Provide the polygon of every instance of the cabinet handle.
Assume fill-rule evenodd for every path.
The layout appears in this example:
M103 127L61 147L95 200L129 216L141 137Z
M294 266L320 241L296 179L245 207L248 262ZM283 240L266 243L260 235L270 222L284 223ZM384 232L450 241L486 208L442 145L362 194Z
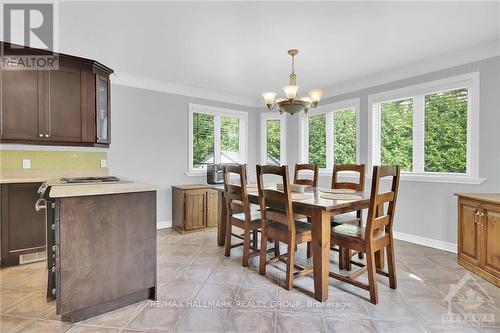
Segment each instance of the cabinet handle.
M45 136L43 134L39 134L40 139L41 138Z
M36 211L40 211L42 209L46 209L47 207L45 199L41 198L37 200L35 204L35 209ZM43 206L42 203L42 202L44 202Z
M480 223L479 222L479 212L476 208L474 215L473 222L476 224Z
M48 138L51 136L49 134L45 134L45 137Z
M483 209L480 214L480 223L479 223L481 227L484 227L485 225L484 217L486 216L484 209Z

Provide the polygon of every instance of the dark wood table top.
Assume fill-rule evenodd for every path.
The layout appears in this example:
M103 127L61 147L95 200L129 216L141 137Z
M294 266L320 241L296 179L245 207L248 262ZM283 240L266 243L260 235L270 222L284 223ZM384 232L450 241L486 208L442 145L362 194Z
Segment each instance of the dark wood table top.
M317 209L329 211L338 210L352 210L353 206L355 206L359 209L368 207L370 198L362 192L354 191L348 193L344 190L335 190L324 188L314 188L310 187L305 189L305 193L300 193L292 192L292 200L294 208ZM247 189L248 195L251 200L255 202L258 197L258 193L256 187L249 186ZM212 185L215 190L224 191L224 184ZM272 186L267 187L276 189L276 185Z

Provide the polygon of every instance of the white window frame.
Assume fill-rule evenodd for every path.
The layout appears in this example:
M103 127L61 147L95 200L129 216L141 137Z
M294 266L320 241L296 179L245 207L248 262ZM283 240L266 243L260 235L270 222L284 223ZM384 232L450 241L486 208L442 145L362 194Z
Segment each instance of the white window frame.
M368 96L368 119L369 123L368 130L368 171L375 165L380 165L380 103L390 101L405 99L413 99L413 171L402 171L401 179L415 181L447 182L454 183L477 184L483 182L485 178L479 178L479 71L443 79L384 92ZM424 172L425 144L424 140L425 128L418 132L416 125L425 126L425 95L458 89L468 88L467 131L467 162L465 174L452 173Z
M326 131L327 135L326 142L326 155L327 163L326 168L320 168L320 174L325 175L331 175L333 170L334 158L334 112L343 111L354 107L356 116L356 163L360 162L360 98L354 98L325 105L311 110L306 114L300 113L299 146L300 163L308 163L309 159L309 140L308 117L322 114L326 114Z
M193 168L193 113L200 113L214 115L214 163L220 163L220 142L221 120L221 116L236 117L239 119L239 163L243 164L247 163L248 114L246 112L198 104L189 103L189 142L188 171L185 175L192 176L201 176L206 175L206 170L199 168Z
M260 140L261 144L260 151L260 160L263 165L267 164L267 120L280 120L280 165L283 165L287 163L286 156L286 114L280 114L277 112L263 112L260 116Z

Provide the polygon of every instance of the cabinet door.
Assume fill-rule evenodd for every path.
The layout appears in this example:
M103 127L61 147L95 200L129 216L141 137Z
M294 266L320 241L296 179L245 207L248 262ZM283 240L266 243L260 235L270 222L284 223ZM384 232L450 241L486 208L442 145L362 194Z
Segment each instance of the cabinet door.
M207 192L206 199L207 205L206 209L207 215L207 227L217 226L218 222L219 215L218 212L218 195L217 191L208 190Z
M203 228L205 227L205 203L206 191L189 191L185 193L185 230L193 230Z
M479 224L477 223L479 218L478 213L478 208L475 203L470 202L463 200L459 200L458 221L458 256L463 259L474 265L479 265L480 259L479 236Z
M482 256L483 261L481 266L482 266L484 270L500 278L500 207L486 206L481 217L483 237L483 250L484 252Z
M30 183L26 184L14 184L2 185L2 221L1 225L2 235L2 262L6 257L17 256L21 254L40 251L44 249L46 244L46 234L45 213L44 209L38 212L35 209L35 203L39 197L37 191L40 183Z
M11 140L28 140L32 141L39 140L40 135L44 136L39 129L39 125L44 122L41 113L43 95L41 89L43 78L43 72L23 70L1 70L1 82L2 124L2 139Z
M96 77L97 92L96 97L96 110L97 142L101 143L110 144L110 89L109 80L106 76L98 75Z
M56 71L50 71L50 86L49 90L50 98L50 112L49 133L50 141L67 142L82 142L82 104L81 93L82 89L81 70L61 67Z

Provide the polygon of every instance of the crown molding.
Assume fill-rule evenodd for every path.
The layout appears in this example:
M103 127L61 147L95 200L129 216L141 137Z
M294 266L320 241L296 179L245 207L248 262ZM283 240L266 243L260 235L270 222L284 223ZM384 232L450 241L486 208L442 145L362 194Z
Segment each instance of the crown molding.
M494 41L480 44L470 47L440 54L429 58L406 64L402 66L392 68L368 75L357 77L329 87L325 89L325 93L322 99L333 97L352 92L417 76L425 74L490 58L495 57L500 55L500 41Z
M244 106L254 107L261 106L255 98L242 96L238 96L226 93L180 84L158 80L136 75L122 72L116 72L111 75L111 84L126 86L137 88L174 94L215 101Z

